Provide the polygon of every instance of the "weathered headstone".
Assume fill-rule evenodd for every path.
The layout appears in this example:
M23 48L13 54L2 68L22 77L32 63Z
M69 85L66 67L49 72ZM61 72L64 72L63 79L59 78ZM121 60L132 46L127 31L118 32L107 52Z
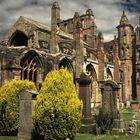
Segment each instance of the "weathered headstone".
M19 117L19 125L18 136L21 137L25 137L30 138L32 137L32 133L34 126L33 127L32 116L32 112L34 107L35 99L36 101L37 92L33 91L23 90L19 93L21 95L19 96L20 102Z
M93 122L93 118L91 114L91 101L90 103L91 97L91 93L90 89L91 79L90 77L83 73L82 73L79 79L78 78L79 90L79 97L83 102L83 113L82 124L80 130L80 132L93 132L94 125Z
M114 119L113 127L116 128L121 128L122 122L121 115L120 111L118 107L119 107L119 89L120 89L118 85L118 84L113 81L109 80L106 81L105 80L101 87L102 99L102 108L113 115Z

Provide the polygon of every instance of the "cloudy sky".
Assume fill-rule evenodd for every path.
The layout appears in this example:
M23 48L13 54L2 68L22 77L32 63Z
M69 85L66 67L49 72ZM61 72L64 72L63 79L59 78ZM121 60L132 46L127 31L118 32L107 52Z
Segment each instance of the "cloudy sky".
M80 15L85 13L86 10L90 8L93 12L95 17L97 26L99 31L103 32L105 40L107 41L113 38L113 37L116 33L116 27L119 23L122 12L124 9L128 17L128 18L132 24L136 26L138 23L138 18L140 15L140 0L57 0L59 3L61 10L61 19L65 19L73 17L74 13L75 12L79 12ZM0 37L9 29L12 27L12 26L20 16L24 16L38 21L42 23L44 23L50 25L50 20L51 4L55 1L53 0L0 0Z

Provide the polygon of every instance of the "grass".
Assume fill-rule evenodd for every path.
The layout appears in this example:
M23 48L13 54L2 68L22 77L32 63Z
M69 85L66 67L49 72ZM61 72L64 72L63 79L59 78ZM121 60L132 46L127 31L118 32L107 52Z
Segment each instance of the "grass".
M97 136L90 134L82 134L78 133L76 136L75 140L140 140L140 136L132 136L134 135L130 136L131 135L128 136L122 135L116 136L118 135L101 135Z
M138 124L137 129L136 135L140 135L140 124L139 126Z
M0 140L30 140L26 138L20 138L13 136L0 136Z
M134 135L130 136L120 135L119 136L111 135L104 135L96 136L92 134L85 134L77 133L77 136L76 134L75 140L140 140L140 136L132 136ZM0 140L26 140L22 138L12 137L4 137L0 136Z
M4 136L0 136L0 140L17 140L17 137L12 137Z
M85 134L77 133L76 138L75 136L75 140L91 140L94 139L92 140L96 139L96 136L92 134Z
M122 117L124 121L132 121L133 117L134 114L130 111L128 110L123 110L122 113Z

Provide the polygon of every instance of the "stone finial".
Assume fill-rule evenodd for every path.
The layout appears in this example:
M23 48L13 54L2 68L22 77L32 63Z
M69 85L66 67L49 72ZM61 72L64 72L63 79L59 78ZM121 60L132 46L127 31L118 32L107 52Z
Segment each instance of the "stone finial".
M124 10L120 21L120 25L124 25L129 23L128 19L125 13L125 12Z
M140 28L140 15L138 18L138 25Z
M139 18L139 22L138 20L139 23L138 24L140 25L140 15Z
M86 14L91 15L93 15L93 11L90 9L89 8L86 12Z
M135 30L137 32L139 32L140 30L140 26L138 25Z
M102 32L99 32L98 34L98 38L101 39L103 39L103 35Z
M82 26L81 20L78 12L75 12L74 16L75 24L76 28L81 28Z
M135 30L136 32L140 32L140 15L138 18L138 24Z
M89 85L90 84L92 80L90 75L89 75L84 72L82 72L79 79L78 78L78 83L82 85L87 84L85 85Z
M78 12L75 12L74 17L75 18L79 18L80 17Z
M114 35L114 39L116 42L117 38L116 35Z
M84 72L82 72L80 76L80 78L89 78L89 75Z
M55 1L52 5L52 9L58 8L59 9L60 9L59 5L57 1Z

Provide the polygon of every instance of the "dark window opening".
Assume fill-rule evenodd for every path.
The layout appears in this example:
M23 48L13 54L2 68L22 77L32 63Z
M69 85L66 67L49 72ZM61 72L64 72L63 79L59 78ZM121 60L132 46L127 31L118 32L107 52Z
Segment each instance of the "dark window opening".
M113 46L110 46L109 53L112 53L113 50Z
M74 74L73 67L69 59L65 58L59 63L59 69L63 68L64 69L68 70L73 76Z
M27 69L25 69L23 74L24 74L22 77L22 79L25 79L23 80L27 79Z
M85 33L84 37L84 41L87 41L87 35Z
M16 32L18 33L15 33L12 37L10 44L10 46L27 46L28 39L26 35L21 32Z

